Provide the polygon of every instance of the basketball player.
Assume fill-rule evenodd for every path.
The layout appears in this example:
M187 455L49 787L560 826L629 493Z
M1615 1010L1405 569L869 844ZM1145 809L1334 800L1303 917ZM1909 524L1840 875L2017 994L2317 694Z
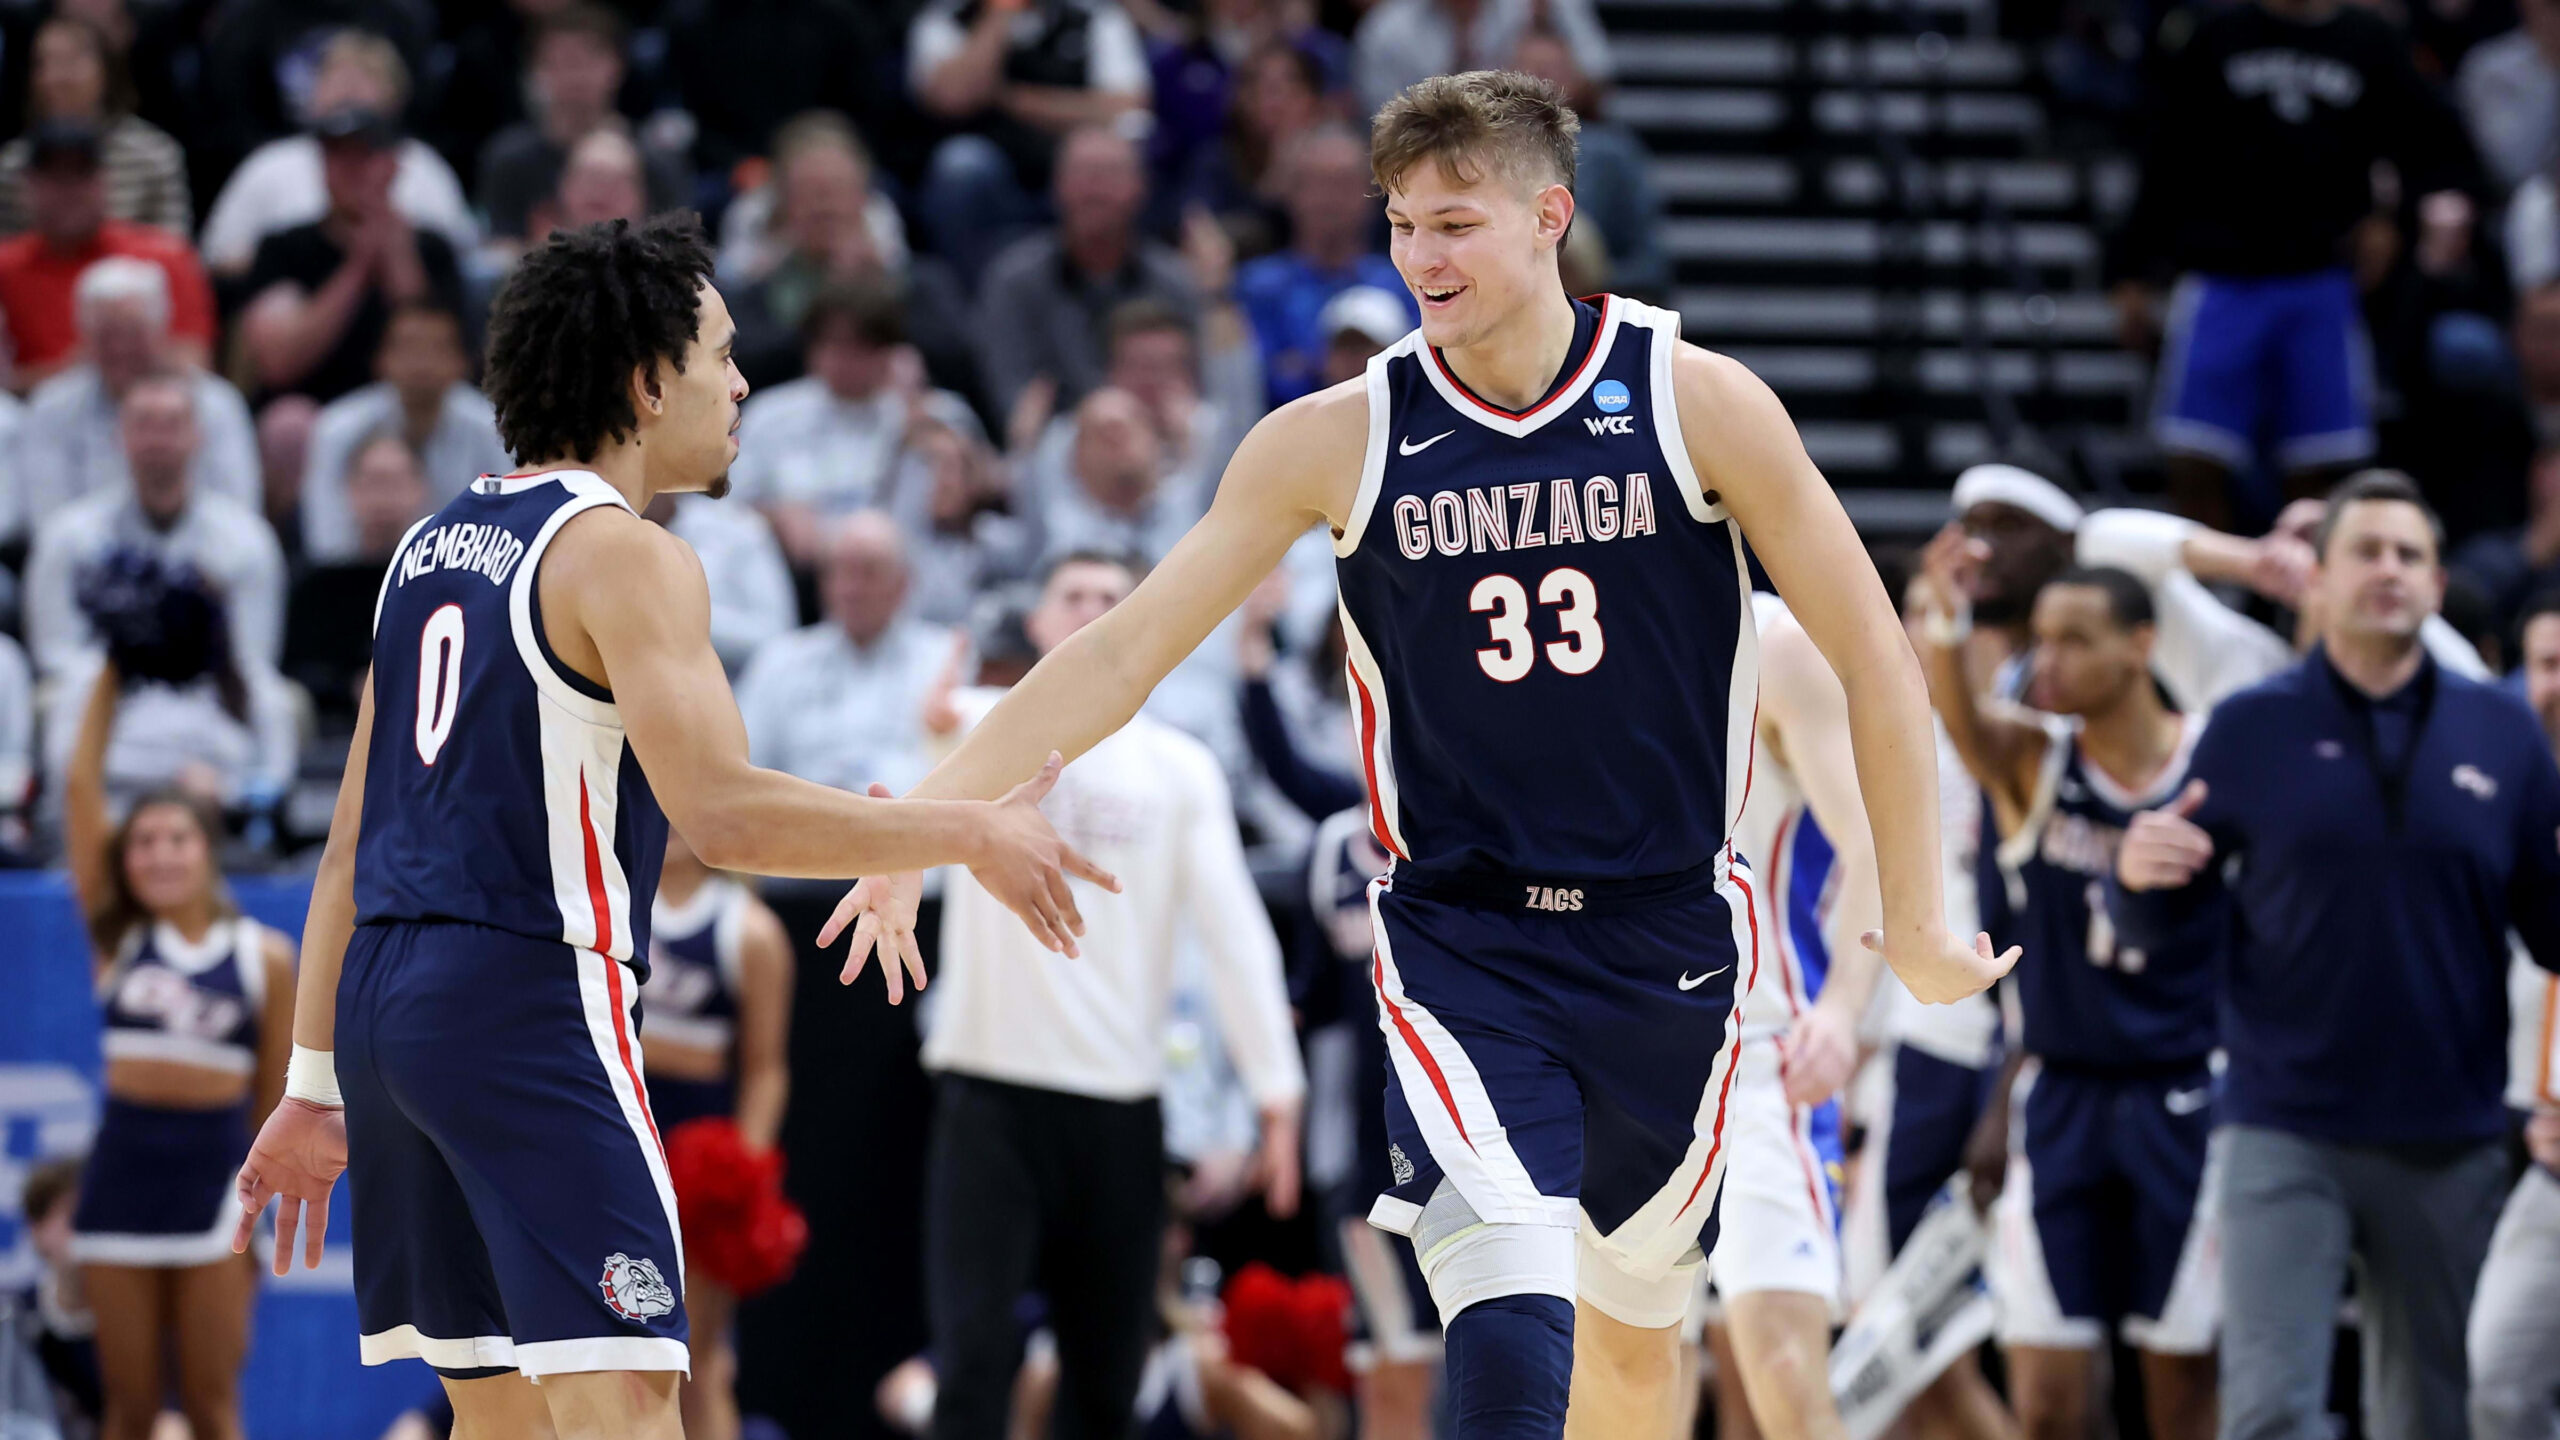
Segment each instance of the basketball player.
M1622 1440L1666 1434L1677 1403L1678 1336L1724 1160L1741 997L1768 960L1749 930L1750 871L1727 841L1750 779L1755 653L1743 530L1846 685L1885 895L1884 954L1924 1000L1978 993L2009 961L1943 930L1926 706L1908 645L1854 531L1769 390L1735 363L1678 342L1676 316L1611 295L1575 302L1562 291L1556 256L1572 221L1576 119L1550 84L1513 73L1477 72L1420 81L1376 117L1372 165L1394 232L1392 256L1423 314L1421 329L1373 358L1365 375L1274 411L1242 443L1209 513L1125 602L1052 652L915 792L927 796L997 794L999 778L1056 747L1078 754L1110 734L1317 521L1331 526L1373 824L1395 867L1373 890L1375 984L1396 1070L1388 1120L1395 1181L1371 1218L1413 1240L1444 1326L1449 1402L1457 1432L1479 1440L1562 1435L1578 1334L1582 1337L1573 1433ZM906 943L921 879L901 874L856 886L823 935L862 918L853 949Z
M2017 1415L2031 1437L2085 1436L2095 1404L2095 1353L2115 1327L2140 1351L2145 1403L2155 1440L2200 1440L2213 1432L2219 1296L2214 1219L2203 1185L2212 1108L2216 965L2226 914L2203 906L2175 945L2150 953L2116 945L2102 889L2132 815L2178 794L2201 720L2168 710L2152 680L2153 609L2145 586L2123 570L2068 568L2036 597L2029 711L1976 703L1954 645L1923 645L1933 695L1957 751L1990 797L2008 903L2030 959L2017 971L2018 1047L1975 1141L1978 1197L2000 1175L1990 1274ZM1939 613L1948 614L1980 549L1957 534L1932 543L1923 570Z
M1827 1365L1833 1316L1843 1300L1837 1180L1842 1161L1836 1095L1857 1065L1857 1028L1883 968L1874 952L1852 946L1834 953L1828 934L1859 934L1882 922L1874 853L1860 803L1844 691L1808 635L1774 596L1755 594L1761 649L1759 757L1733 840L1756 876L1754 924L1768 963L1743 1005L1742 1047L1732 1098L1732 1160L1707 1273L1722 1302L1722 1322L1757 1432L1773 1440L1838 1440L1846 1434L1831 1392Z
M354 1155L355 1279L366 1363L419 1356L443 1375L463 1435L674 1438L677 1379L689 1366L675 1203L645 1088L635 1012L668 821L717 869L810 877L965 861L1049 942L1071 951L1079 921L1062 870L1112 883L1058 840L1036 808L1058 765L993 804L905 804L843 793L749 765L745 731L709 637L707 584L689 547L638 515L658 493L723 490L744 383L729 356L735 333L696 221L567 230L521 264L493 305L488 386L502 437L526 469L481 480L402 539L377 605L376 655L307 924L286 1095L240 1168L240 1248L265 1200L280 1195L277 1265L319 1261L330 1185Z

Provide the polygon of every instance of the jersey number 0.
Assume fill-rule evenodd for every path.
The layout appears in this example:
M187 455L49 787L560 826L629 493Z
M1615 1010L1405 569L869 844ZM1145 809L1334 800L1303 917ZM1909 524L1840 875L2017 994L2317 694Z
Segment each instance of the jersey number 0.
M460 605L447 603L430 614L422 629L414 736L417 752L423 762L431 767L453 728L458 705L464 644L464 613Z
M1529 594L1518 578L1495 573L1478 580L1469 597L1472 612L1489 614L1490 645L1475 651L1480 666L1489 677L1506 684L1521 680L1534 668L1540 648L1529 631ZM1549 663L1566 675L1585 675L1601 661L1605 641L1597 616L1596 588L1587 573L1567 566L1550 572L1538 582L1537 599L1541 605L1560 607L1557 620L1564 638L1543 645Z

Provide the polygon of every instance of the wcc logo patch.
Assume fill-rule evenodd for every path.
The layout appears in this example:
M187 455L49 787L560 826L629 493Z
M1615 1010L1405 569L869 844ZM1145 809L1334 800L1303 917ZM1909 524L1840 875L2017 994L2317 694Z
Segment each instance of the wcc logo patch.
M1585 418L1586 429L1594 436L1606 434L1633 435L1633 416L1622 413L1631 405L1631 395L1625 384L1615 379L1603 380L1593 388L1592 395L1594 406L1604 414Z
M600 1286L605 1302L619 1316L628 1321L641 1322L672 1313L676 1306L676 1296L652 1260L636 1260L618 1251L605 1260Z

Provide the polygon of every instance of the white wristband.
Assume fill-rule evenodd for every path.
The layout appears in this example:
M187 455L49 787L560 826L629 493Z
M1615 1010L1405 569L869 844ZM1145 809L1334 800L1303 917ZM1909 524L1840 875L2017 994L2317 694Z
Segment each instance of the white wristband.
M1928 642L1942 648L1952 648L1963 644L1973 632L1971 607L1968 603L1952 615L1933 609L1924 614L1921 624L1922 637Z
M292 1047L285 1079L285 1096L329 1108L343 1108L344 1103L334 1070L334 1055L332 1051L311 1049L297 1044Z

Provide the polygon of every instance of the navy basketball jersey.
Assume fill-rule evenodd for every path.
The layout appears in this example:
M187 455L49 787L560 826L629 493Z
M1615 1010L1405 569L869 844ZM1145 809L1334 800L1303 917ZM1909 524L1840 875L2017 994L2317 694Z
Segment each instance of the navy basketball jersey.
M566 520L590 508L629 504L601 477L567 469L528 476L482 478L404 537L389 566L376 610L373 717L355 881L358 921L462 921L591 949L646 971L648 919L665 841L666 821L628 745L611 693L560 664L544 636L536 579L543 552Z
M1366 376L1370 429L1359 491L1336 551L1352 695L1377 836L1400 863L1440 871L1622 879L1687 871L1716 860L1737 817L1749 766L1757 649L1740 533L1691 467L1672 395L1677 316L1611 295L1594 307L1579 301L1576 346L1557 388L1530 410L1509 413L1469 393L1417 331L1371 360Z
M681 905L670 904L660 895L653 907L649 943L650 973L641 993L649 1038L710 1050L734 1051L743 938L749 896L743 886L722 876L711 876Z
M2014 974L2024 1050L2047 1059L2096 1066L2140 1066L2198 1061L2217 1041L2214 994L2221 949L2228 939L2228 912L2219 904L2203 906L2168 949L2154 953L2119 945L2104 906L2104 885L2133 814L2164 804L2182 788L2202 717L2189 717L2172 758L2142 792L2131 792L2086 760L2077 740L2078 725L2063 717L2050 717L2046 759L2024 824L1998 846L1997 859L2012 919L2011 934L2025 952Z
M234 1074L253 1074L257 1060L266 975L263 927L243 916L218 919L200 941L190 943L173 925L158 921L138 925L128 932L115 959L99 981L104 1057L176 1062Z

